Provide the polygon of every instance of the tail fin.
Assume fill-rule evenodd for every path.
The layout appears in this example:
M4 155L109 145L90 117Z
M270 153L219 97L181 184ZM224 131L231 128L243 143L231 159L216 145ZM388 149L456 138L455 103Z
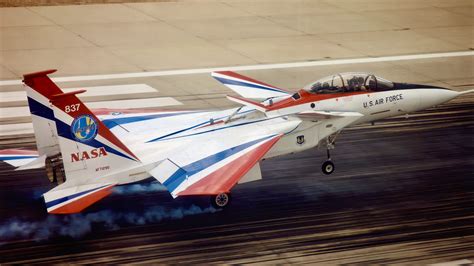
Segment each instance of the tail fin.
M273 97L278 97L291 95L291 93L282 89L273 86L230 71L221 71L217 72L213 72L212 75L214 78L226 86L240 95L246 98L261 99L265 99Z
M66 180L80 178L93 178L107 175L137 165L140 161L129 148L124 145L75 95L84 92L85 90L73 92L53 95L51 100L56 121L59 143L63 159Z
M27 94L29 107L32 118L33 127L39 155L53 156L60 152L57 137L57 133L53 111L50 105L49 99L53 96L51 95L63 93L47 76L47 75L55 72L57 70L47 70L39 72L24 75L23 81L25 85L24 87Z
M127 170L141 165L140 160L94 115L84 103L77 98L76 94L86 91L85 90L67 93L63 93L46 75L55 71L45 71L32 74L25 75L25 84L31 88L30 95L33 95L30 106L33 114L43 118L47 117L49 127L54 125L58 143L62 157L66 182L54 188L43 195L49 213L64 214L79 212L97 201L110 194L112 187L120 182L119 177L128 178ZM36 108L36 102L41 104L40 108ZM44 134L40 130L37 134Z

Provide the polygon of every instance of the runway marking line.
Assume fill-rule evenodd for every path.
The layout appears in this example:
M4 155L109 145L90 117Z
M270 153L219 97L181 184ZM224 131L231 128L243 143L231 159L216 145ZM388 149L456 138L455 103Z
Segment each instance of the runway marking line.
M158 90L146 84L126 84L122 85L113 85L99 86L89 87L69 88L61 89L65 92L70 92L75 91L80 89L84 89L87 91L79 96L79 98L95 97L112 96L121 96L133 94L156 93L158 92ZM0 92L0 103L22 102L26 103L27 99L26 91L22 91Z
M122 109L145 108L155 108L159 107L170 106L183 105L183 103L179 101L172 97L158 97L154 98L131 99L127 100L114 100L106 101L90 102L86 102L87 106L92 109L103 108L108 108L113 109L118 108ZM30 111L28 106L21 106L19 107L4 107L0 108L0 119L8 119L26 117L30 116Z
M265 64L241 66L235 66L208 68L185 69L177 70L154 71L148 72L141 72L114 74L77 76L53 78L53 81L58 82L85 81L134 78L180 75L199 74L208 73L225 70L234 71L257 70L272 69L295 68L303 67L336 65L384 62L427 59L455 57L470 56L474 56L474 51L459 51L457 52L431 53L423 54L374 57L370 57L347 59L341 59L314 61L310 61L286 63ZM0 82L0 86L15 85L22 85L22 80L5 80Z

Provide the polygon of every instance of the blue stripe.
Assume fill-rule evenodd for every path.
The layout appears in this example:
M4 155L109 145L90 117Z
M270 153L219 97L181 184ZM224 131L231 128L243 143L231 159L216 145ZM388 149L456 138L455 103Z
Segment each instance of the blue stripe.
M173 191L187 179L187 177L194 175L203 170L243 150L251 146L275 136L276 135L272 135L236 146L217 153L209 156L197 161L187 165L183 167L177 171L166 180L163 184L171 193Z
M146 115L129 117L125 117L106 119L102 121L107 128L111 129L116 126L124 124L132 123L137 122L160 118L168 117L187 114L193 113L197 113L195 112L183 112L185 113L180 113L160 114Z
M30 113L34 115L42 117L50 120L54 120L54 114L52 109L48 107L29 97L28 98L28 104L30 109Z
M93 147L96 148L104 147L106 151L117 155L135 161L135 159L112 148L100 142L95 139L92 139L84 143L85 144ZM75 142L77 142L77 141L72 135L72 133L69 125L65 124L65 123L58 119L56 119L56 125L58 133L58 135L71 140Z
M178 131L173 132L157 138L147 141L147 143L157 141L161 139L167 138L167 137L178 134L191 129L196 128L198 127L206 124L210 122L208 121L202 123L183 129L182 129Z
M251 84L252 83L247 83L240 81L233 80L217 77L213 77L222 83L226 85L234 85L248 87L266 90L278 92L286 94L289 94L286 92L278 89L265 87L261 85Z
M7 157L0 156L0 160L9 160L26 159L33 158L37 158L39 157L34 155L30 155L26 156L28 155L23 156L19 155L20 156L5 156Z
M232 125L224 127L218 128L200 132L184 135L171 138L167 138L166 140L181 138L198 135L208 133L210 132L222 130L230 128L242 126L255 123L261 122L277 118L277 117L273 118L263 119L260 120L252 121L239 124ZM154 141L158 141L172 134L169 134L169 135L162 137L149 141L150 142Z
M49 208L59 204L86 194L95 190L100 190L100 189L105 187L109 185L103 185L105 186L101 186L101 187L88 190L74 194L61 198L48 202L46 202L46 207Z
M147 141L147 143L152 142L158 141L169 137L198 127L208 124L210 124L210 122L211 121L207 120L206 121L190 127L183 129L167 134L163 136L158 137L154 139ZM219 117L214 119L214 121L220 120L230 116L222 116L224 117ZM255 110L247 110L247 111L236 113L239 114L243 114L254 111ZM205 131L208 132L210 131ZM204 133L206 132L201 132ZM196 133L199 134L201 133ZM193 135L195 134L190 134ZM185 135L188 136L190 135ZM181 136L184 137L186 136Z

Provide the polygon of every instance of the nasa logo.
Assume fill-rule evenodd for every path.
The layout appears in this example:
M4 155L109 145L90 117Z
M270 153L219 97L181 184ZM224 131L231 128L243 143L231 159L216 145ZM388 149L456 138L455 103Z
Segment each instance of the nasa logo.
M71 132L75 139L81 142L86 142L92 139L94 139L97 134L98 128L98 126L96 122L92 116L88 115L84 115L77 117L72 123L71 128Z
M100 157L107 156L108 155L104 147L100 147L100 148L93 149L90 151L86 151L74 153L71 154L71 162L75 162L80 161L92 159Z

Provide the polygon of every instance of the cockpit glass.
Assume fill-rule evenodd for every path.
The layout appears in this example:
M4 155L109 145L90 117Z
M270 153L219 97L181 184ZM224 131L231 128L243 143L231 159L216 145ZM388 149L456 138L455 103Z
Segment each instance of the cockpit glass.
M393 83L389 81L371 74L365 73L351 73L343 73L330 76L320 79L306 86L304 90L314 94L324 94L335 93L350 92L373 91L378 91L389 90L393 88Z
M385 90L389 90L393 89L394 86L392 82L379 77L377 77L377 87L379 91Z

